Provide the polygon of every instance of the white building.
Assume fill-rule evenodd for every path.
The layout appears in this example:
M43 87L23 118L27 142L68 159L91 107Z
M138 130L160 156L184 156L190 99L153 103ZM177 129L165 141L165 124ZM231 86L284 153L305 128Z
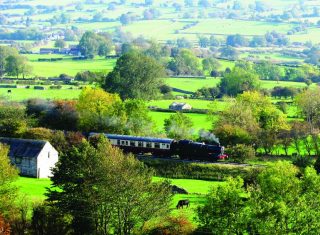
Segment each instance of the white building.
M182 111L183 110L191 110L192 108L192 106L186 103L183 103L173 102L169 107L170 110Z
M15 165L20 171L20 175L39 178L47 178L53 175L52 174L51 170L55 165L58 161L58 153L55 149L49 142L40 140L15 139L13 138L0 138L0 143L6 144L10 147L9 156L11 163Z

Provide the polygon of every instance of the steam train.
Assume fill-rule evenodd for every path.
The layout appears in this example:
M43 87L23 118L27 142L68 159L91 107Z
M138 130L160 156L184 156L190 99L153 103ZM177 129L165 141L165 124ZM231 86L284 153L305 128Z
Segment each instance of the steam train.
M150 153L155 156L159 157L164 156L179 156L180 159L196 160L211 161L216 161L220 159L224 159L227 155L224 155L224 147L219 145L210 145L189 140L177 140L165 138L140 137L134 136L124 135L108 134L104 134L106 138L108 138L112 145L118 147L122 149L126 152L130 152L136 154L143 154ZM90 136L98 134L99 133L90 133Z

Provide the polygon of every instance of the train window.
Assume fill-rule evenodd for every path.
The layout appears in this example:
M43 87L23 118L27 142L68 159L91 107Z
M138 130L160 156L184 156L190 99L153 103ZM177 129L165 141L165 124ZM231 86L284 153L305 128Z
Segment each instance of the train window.
M120 140L117 140L117 145L120 145Z
M126 141L126 145L129 146L129 141Z
M152 144L149 142L147 142L146 145L147 148L152 148Z
M139 141L138 143L138 147L143 147L143 142Z
M135 147L135 141L130 141L130 146Z
M169 149L170 149L170 145L168 144L165 146Z
M160 144L159 143L155 143L154 147L156 148L160 148Z

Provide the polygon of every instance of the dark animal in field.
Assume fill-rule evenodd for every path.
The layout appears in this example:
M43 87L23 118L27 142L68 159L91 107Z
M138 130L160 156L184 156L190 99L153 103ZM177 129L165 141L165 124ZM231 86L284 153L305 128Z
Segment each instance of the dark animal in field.
M190 204L189 200L179 200L177 205L176 208L178 209L182 208L183 210L183 206L186 206L188 208Z
M6 92L10 93L13 91L9 90Z

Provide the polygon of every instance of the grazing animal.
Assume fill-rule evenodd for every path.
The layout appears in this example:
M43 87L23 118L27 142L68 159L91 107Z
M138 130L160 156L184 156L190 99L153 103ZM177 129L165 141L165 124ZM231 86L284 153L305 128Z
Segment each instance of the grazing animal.
M9 93L11 93L11 90L6 91Z
M187 200L179 200L177 205L176 208L178 209L182 208L183 210L183 206L186 206L188 208L190 204L190 201L186 199Z

